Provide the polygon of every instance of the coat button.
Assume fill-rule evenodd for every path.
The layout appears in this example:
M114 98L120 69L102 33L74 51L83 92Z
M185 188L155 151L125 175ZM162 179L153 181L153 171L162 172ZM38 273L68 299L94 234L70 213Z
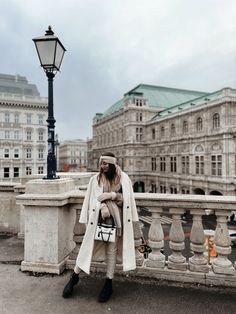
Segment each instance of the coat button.
M130 222L130 219L128 219L128 222Z
M95 211L95 209L92 210Z
M93 222L91 222L91 225L93 225Z
M126 207L129 208L129 206Z

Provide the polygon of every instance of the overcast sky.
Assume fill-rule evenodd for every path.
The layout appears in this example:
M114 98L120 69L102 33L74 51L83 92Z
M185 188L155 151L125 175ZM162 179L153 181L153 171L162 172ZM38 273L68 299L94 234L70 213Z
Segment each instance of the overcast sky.
M92 137L92 120L96 112L103 112L115 102L122 98L124 93L141 83L171 87L212 92L227 86L236 88L236 0L68 0L0 0L0 36L1 40L0 59L0 72L7 74L19 74L27 77L30 83L36 84L41 95L47 98L47 79L40 66L32 38L43 35L50 24L55 34L59 38L67 50L61 68L61 72L56 75L54 82L54 113L56 121L56 131L59 135L59 140Z

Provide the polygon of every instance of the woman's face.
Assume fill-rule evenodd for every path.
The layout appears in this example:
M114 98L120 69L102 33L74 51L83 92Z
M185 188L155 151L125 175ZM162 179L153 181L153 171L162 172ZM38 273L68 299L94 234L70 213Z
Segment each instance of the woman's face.
M103 161L101 165L102 172L107 173L109 169L109 164Z

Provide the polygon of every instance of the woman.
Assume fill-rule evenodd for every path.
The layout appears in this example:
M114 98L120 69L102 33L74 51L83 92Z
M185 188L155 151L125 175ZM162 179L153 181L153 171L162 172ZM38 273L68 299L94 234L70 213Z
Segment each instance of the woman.
M129 271L136 268L135 252L133 230L133 226L132 222L138 221L138 216L133 193L132 185L128 175L123 172L117 164L114 154L110 153L106 153L105 155L100 157L100 172L91 178L88 186L81 212L79 222L87 225L83 241L79 251L74 272L70 280L63 290L63 297L67 298L72 295L74 285L78 283L81 270L88 274L90 273L90 267L93 255L99 256L100 250L105 248L105 255L107 264L106 281L99 295L98 302L105 302L109 300L112 293L112 281L114 274L117 256L118 246L121 245L121 259L123 263L123 271ZM117 234L115 242L103 242L94 240L95 232L100 214L105 223L109 223L113 220L116 226Z

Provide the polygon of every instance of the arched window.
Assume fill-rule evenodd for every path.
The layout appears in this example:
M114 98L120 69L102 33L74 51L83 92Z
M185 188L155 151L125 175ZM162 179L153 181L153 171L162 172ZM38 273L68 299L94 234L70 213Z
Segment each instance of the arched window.
M219 128L220 126L220 117L219 113L215 113L213 116L213 129Z
M201 131L203 127L203 125L202 118L200 117L198 117L196 123L196 129L197 131Z
M183 133L186 134L188 133L188 123L189 122L185 121L183 123Z

